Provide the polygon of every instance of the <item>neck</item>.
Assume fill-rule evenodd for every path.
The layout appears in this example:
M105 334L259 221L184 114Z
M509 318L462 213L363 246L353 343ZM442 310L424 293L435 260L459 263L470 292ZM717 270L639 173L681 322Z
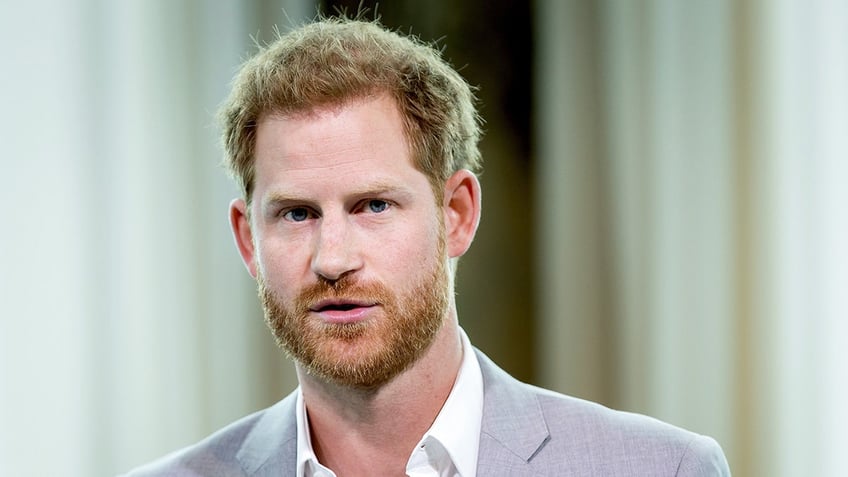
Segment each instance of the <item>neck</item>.
M298 366L298 374L308 415L312 446L320 462L340 475L405 475L406 462L414 447L432 424L452 389L462 360L462 348L455 316L452 312L425 353L408 369L377 389L367 390L344 387L322 381L306 373Z

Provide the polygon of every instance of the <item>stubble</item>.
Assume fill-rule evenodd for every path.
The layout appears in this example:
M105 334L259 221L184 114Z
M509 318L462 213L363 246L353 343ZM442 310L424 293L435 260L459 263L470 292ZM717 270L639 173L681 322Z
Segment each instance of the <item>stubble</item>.
M287 305L268 287L262 277L258 277L258 292L263 305L266 323L274 335L279 346L311 375L341 386L365 389L376 388L386 383L412 365L431 345L444 322L448 309L449 279L442 238L439 244L434 267L406 292L394 292L387 284L376 282L360 283L354 275L347 275L334 282L320 280L302 291ZM322 321L310 311L310 306L324 299L351 299L359 302L378 303L379 307L368 319L353 323L330 323Z

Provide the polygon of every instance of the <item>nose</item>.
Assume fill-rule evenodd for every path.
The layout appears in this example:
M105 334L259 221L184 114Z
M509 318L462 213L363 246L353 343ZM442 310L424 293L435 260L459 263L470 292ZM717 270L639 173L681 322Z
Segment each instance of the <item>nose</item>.
M361 257L356 248L352 226L344 217L329 217L325 215L322 219L315 242L311 265L312 271L317 275L329 281L334 281L361 268L362 264Z

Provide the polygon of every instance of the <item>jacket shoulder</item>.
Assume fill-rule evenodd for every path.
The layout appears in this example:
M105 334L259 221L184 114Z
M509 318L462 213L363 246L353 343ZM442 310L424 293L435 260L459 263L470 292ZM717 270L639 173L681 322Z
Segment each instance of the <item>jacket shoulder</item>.
M707 475L730 475L724 455L716 441L709 437L692 432L645 415L614 410L595 403L535 388L535 392L549 429L550 438L545 447L550 446L546 453L540 448L540 454L554 455L559 453L570 456L571 461L589 461L593 475Z
M597 475L612 476L723 476L730 474L723 452L715 440L644 415L610 409L600 404L565 395L520 382L503 371L478 351L478 358L484 378L484 415L478 471L482 475L546 475L569 476Z
M168 477L172 476L191 477L228 475L237 476L255 472L271 454L264 448L273 445L281 445L277 449L278 455L282 450L289 433L283 432L286 427L295 428L293 411L290 415L289 409L293 410L294 400L293 395L272 406L242 418L232 423L194 444L171 453L156 460L130 471L125 477ZM270 425L274 427L276 432L271 433Z

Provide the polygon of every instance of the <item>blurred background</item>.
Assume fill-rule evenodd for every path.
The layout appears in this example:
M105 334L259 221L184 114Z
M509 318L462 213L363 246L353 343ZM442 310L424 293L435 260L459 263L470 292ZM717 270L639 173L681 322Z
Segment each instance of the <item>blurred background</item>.
M646 413L718 439L736 476L847 476L848 420L848 214L848 2L698 0L391 1L369 6L387 24L443 46L445 55L478 90L486 123L483 221L475 244L459 268L460 320L476 345L521 379L622 409ZM262 321L254 290L231 241L225 211L236 190L222 170L214 115L239 64L275 33L337 7L355 13L360 1L326 1L6 0L0 3L0 73L0 200L8 208L0 225L0 475L109 476L196 441L223 425L280 399L297 385L291 365L276 348Z

